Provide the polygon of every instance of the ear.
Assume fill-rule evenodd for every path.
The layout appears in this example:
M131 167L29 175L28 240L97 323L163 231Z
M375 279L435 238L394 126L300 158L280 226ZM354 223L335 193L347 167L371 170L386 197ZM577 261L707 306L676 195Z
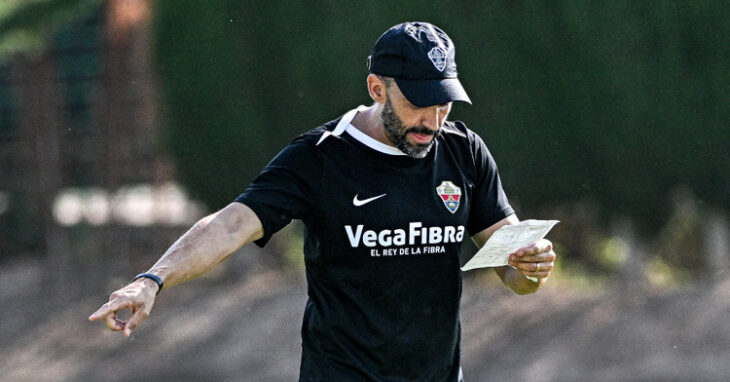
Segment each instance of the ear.
M387 97L387 91L385 83L375 74L370 74L367 78L367 82L369 94L372 99L377 103L385 104Z

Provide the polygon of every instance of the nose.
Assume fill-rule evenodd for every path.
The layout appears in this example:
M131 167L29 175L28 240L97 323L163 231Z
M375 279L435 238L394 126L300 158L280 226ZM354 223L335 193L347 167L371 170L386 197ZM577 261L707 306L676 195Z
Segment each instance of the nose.
M422 118L422 125L427 127L435 131L439 129L441 125L444 113L438 105L425 108L423 117Z

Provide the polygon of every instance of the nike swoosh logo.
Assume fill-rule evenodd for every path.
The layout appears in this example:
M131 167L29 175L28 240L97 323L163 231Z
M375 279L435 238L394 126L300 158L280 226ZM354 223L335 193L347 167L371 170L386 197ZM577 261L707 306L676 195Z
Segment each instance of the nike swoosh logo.
M370 198L362 200L358 199L359 194L356 194L354 198L353 199L353 204L356 208L357 207L364 205L382 197L386 196L388 194L384 194L380 195Z

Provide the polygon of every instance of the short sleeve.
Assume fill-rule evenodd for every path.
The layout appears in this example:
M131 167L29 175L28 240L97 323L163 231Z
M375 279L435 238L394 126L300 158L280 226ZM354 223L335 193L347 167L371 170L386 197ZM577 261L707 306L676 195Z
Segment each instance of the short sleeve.
M261 221L265 235L254 243L262 247L268 242L272 235L280 230L294 219L302 219L308 214L316 197L314 185L321 184L318 178L321 174L320 167L312 146L303 140L296 140L282 150L235 201L244 204L253 210Z
M472 197L473 199L467 228L470 234L475 234L491 226L506 217L514 213L514 209L510 205L502 186L496 163L483 140L472 131L468 131L470 144L475 167L475 184Z

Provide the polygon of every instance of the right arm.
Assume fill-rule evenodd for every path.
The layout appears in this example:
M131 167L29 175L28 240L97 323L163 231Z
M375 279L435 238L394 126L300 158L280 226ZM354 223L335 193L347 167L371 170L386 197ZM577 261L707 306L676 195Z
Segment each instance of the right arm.
M147 272L154 274L161 278L166 288L192 279L208 272L241 246L263 237L263 227L257 215L246 205L234 202L219 211L200 220L168 249L164 254ZM140 278L111 294L109 301L88 318L92 321L103 319L111 331L123 331L125 336L129 336L139 323L148 316L154 303L158 288L155 282L146 278ZM127 322L117 319L117 312L124 309L131 309L132 315Z

